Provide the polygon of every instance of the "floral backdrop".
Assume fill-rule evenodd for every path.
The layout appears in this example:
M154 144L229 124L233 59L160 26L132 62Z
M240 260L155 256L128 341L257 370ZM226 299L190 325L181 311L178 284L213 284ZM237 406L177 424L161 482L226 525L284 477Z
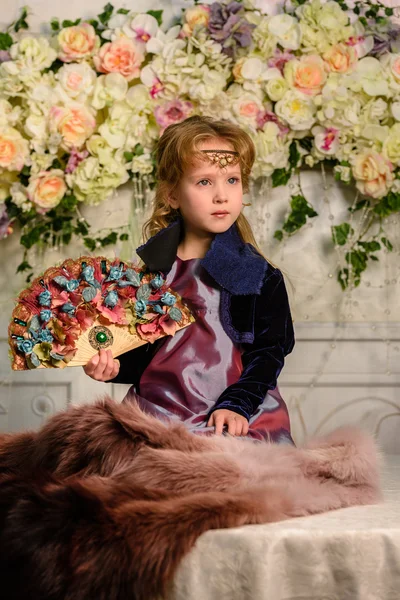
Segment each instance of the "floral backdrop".
M0 37L0 238L18 234L23 252L18 270L33 274L28 252L36 245L54 246L80 237L89 251L130 237L128 226L95 237L79 208L109 201L116 188L131 180L138 200L144 203L155 183L153 150L156 140L167 126L195 113L233 119L251 135L257 151L253 180L269 178L275 187L286 184L301 170L319 166L333 169L336 178L356 190L354 201L348 207L349 215L360 214L364 226L353 229L350 219L332 227L330 245L344 249L345 263L336 273L342 288L357 286L370 261L378 261L380 250L394 250L385 228L385 218L400 211L400 30L391 7L366 1L294 0L284 3L280 14L264 14L260 1L225 1L187 7L177 24L163 31L163 10L152 10L140 14L108 4L94 20L51 20L48 35L34 36L29 32L29 11L27 7ZM281 225L273 234L278 241L286 239L319 215L297 185Z

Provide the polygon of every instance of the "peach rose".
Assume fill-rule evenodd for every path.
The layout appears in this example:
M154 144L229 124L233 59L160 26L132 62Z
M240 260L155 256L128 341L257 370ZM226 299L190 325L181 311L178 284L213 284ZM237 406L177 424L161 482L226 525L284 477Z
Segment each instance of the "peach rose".
M27 140L25 140L17 130L11 127L5 127L0 129L0 167L9 171L21 171L29 154L29 149Z
M86 106L76 103L72 103L67 106L54 106L50 109L49 120L50 131L59 133L63 137L62 145L65 149L78 148L82 146L86 139L90 137L94 131L96 125L96 121L93 115Z
M394 55L392 56L391 65L391 70L394 77L399 83L400 81L400 55Z
M191 36L195 27L207 27L209 23L210 15L210 7L206 5L199 5L187 9L184 14L185 22L182 28L182 33L186 36Z
M59 33L57 39L59 47L59 51L58 58L64 62L70 62L82 60L92 55L96 51L100 44L100 41L94 30L93 26L88 23L83 23L83 24L62 29Z
M38 206L41 212L46 212L57 206L63 197L67 189L64 179L64 174L62 170L56 169L49 171L40 171L37 176L30 180L27 190L29 199Z
M106 43L101 48L98 54L93 60L97 71L104 73L119 72L128 82L140 76L140 66L145 58L140 50L130 38L120 38L112 42Z
M294 86L299 91L305 94L313 96L319 93L326 81L327 75L324 62L320 56L311 55L309 56L303 56L299 59L295 59L287 62L284 68L284 74L290 85Z
M370 149L365 149L363 152L353 158L351 162L353 175L356 181L356 188L363 194L377 199L384 197L388 192L393 181L393 167L392 163L380 154Z
M325 53L323 57L330 71L340 73L346 73L351 70L357 61L357 53L354 47L340 43L331 47L330 50Z

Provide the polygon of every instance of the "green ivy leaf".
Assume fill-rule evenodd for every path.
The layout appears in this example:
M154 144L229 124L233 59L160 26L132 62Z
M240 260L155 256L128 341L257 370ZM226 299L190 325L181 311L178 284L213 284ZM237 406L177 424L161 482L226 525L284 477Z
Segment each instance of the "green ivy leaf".
M365 206L369 206L370 204L369 200L365 199L364 200L358 201L354 207L349 207L348 210L349 212L354 213L361 209Z
M275 169L273 173L272 174L272 187L277 187L281 185L286 185L288 182L291 176L291 172L292 171L281 168L283 169Z
M144 154L144 150L143 146L139 143L135 145L134 150L134 155L136 156L140 156Z
M129 14L130 11L127 9L121 8L117 10L117 14Z
M306 137L299 140L297 140L300 146L308 152L310 152L313 146L313 138L309 137Z
M74 229L74 233L78 235L83 235L83 236L87 235L89 230L88 225L87 223L82 221L78 221Z
M346 242L349 234L353 235L354 231L352 227L351 227L349 223L342 223L341 225L333 226L331 227L333 243L340 245L344 245Z
M384 245L389 251L393 251L393 246L391 242L385 237L382 237L381 240Z
M133 157L134 157L134 153L132 152L125 151L123 154L126 161L132 161Z
M67 20L63 20L62 23L62 28L66 28L78 25L81 21L81 19L80 18L75 21Z
M12 37L7 33L0 33L0 50L4 50L4 51L8 50L14 42L13 41Z
M78 200L77 199L73 194L70 194L63 197L59 205L62 208L68 211L70 211L78 204Z
M84 240L84 244L90 251L94 251L96 247L96 243L94 239L87 237L85 237Z
M307 221L307 217L313 218L318 214L302 195L295 195L297 196L292 196L290 205L292 210L282 227L288 234L292 234L303 226Z
M282 230L276 230L273 237L279 241L282 241L283 237L283 234Z
M27 21L26 23L26 19L28 15L27 7L23 7L21 16L20 17L16 22L14 26L14 31L17 32L22 29L28 29L29 27Z
M109 245L115 244L117 241L117 234L116 232L112 232L100 240L99 240L101 244L102 247Z
M18 265L16 272L18 272L17 273L26 271L27 270L32 269L32 266L25 260Z
M294 140L293 140L289 148L289 163L292 169L295 169L298 165L300 158L300 154L298 150L296 141Z
M127 241L129 239L129 235L125 233L121 234L120 233L119 240L122 241Z
M52 31L57 32L60 30L60 24L58 19L56 18L52 18L50 22L50 24Z
M98 15L98 17L103 26L106 26L113 12L114 8L115 7L109 3L103 7L104 12Z
M152 16L156 19L159 26L163 25L162 24L162 18L163 10L150 10L146 13Z

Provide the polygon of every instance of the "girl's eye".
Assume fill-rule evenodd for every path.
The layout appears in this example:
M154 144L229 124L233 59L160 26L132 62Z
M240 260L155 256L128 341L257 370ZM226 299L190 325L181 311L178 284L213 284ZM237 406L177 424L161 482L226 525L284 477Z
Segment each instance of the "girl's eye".
M208 183L208 180L204 179L200 181L199 180L198 184L201 184L205 182ZM206 187L202 185L201 185L201 187Z
M239 178L235 177L232 177L228 179L228 181L232 181L233 179L234 183L238 183L240 181Z

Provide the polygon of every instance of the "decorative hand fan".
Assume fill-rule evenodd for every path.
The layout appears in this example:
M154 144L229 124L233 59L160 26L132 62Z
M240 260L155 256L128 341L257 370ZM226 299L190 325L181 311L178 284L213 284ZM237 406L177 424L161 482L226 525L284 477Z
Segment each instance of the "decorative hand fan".
M68 259L58 267L50 267L27 288L20 293L13 311L9 331L9 343L11 350L12 369L19 370L85 365L101 348L111 348L114 357L139 346L176 332L194 321L193 315L179 296L166 286L162 275L119 260L110 261L103 257L82 257L76 260Z

